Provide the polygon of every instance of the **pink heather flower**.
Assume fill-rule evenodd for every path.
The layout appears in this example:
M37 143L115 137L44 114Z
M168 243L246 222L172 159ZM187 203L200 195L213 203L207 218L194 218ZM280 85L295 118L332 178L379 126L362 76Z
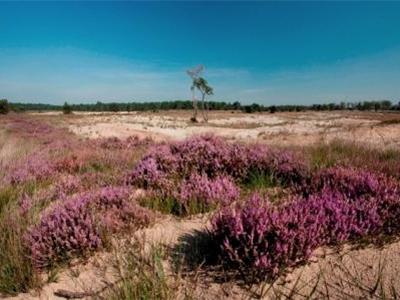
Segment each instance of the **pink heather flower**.
M26 215L29 211L33 205L33 201L31 197L24 193L20 199L19 199L18 203L20 212L22 215Z
M22 164L12 171L9 177L9 182L12 184L16 184L24 182L30 180L43 180L48 178L54 174L55 170L45 153L35 153L29 156L27 160Z
M67 174L67 175L62 176L57 182L55 186L54 195L55 199L62 199L66 197L67 195L72 194L78 192L81 186L81 182L79 177Z
M91 200L89 196L85 196L69 199L43 215L38 225L35 226L29 230L25 238L30 249L31 256L35 266L39 268L46 267L61 260L65 260L77 255L85 254L85 252L94 250L100 247L102 243L98 229L90 209L88 209L88 204Z
M273 206L269 203L268 198L263 198L256 194L251 197L243 204L238 204L233 207L226 207L216 214L212 221L212 231L213 238L220 247L222 256L235 266L250 270L260 277L269 276L275 276L282 268L295 265L299 262L306 260L317 247L357 239L364 236L396 232L400 230L398 223L400 216L400 194L399 185L385 180L378 185L369 175L357 177L353 183L339 180L336 186L331 182L336 189L324 188L320 191L305 198L297 198L286 204L279 206ZM385 188L378 188L383 183L389 183ZM359 191L353 188L356 186L360 187Z
M28 246L34 263L37 268L43 268L63 260L95 250L102 246L100 228L115 231L123 227L132 226L138 227L147 225L152 219L150 212L136 204L133 199L130 199L130 190L123 187L107 187L93 192L88 192L73 196L58 204L54 208L42 215L40 222L29 230L25 237ZM114 220L110 223L111 215Z
M178 197L179 201L186 205L190 202L202 203L207 206L216 205L226 206L238 199L240 192L238 188L231 179L225 176L217 177L214 179L210 179L205 175L199 175L195 173L190 176L188 180L183 180Z
M233 144L211 135L193 137L183 141L169 143L155 146L137 165L132 172L128 175L127 183L146 188L153 188L163 189L174 188L174 181L190 177L194 173L203 174L210 178L214 178L220 176L230 176L236 181L244 180L248 176L250 172L257 171L272 174L285 184L301 184L308 175L305 166L294 158L291 154L284 151L274 152L264 146L260 145Z

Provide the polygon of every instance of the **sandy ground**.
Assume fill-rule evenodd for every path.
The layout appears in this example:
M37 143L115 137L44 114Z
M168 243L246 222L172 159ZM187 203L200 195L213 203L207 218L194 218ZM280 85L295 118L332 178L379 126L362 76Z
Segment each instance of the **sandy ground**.
M190 111L168 111L153 113L76 113L71 117L63 117L63 125L76 134L90 138L114 136L124 138L135 134L141 137L149 136L156 140L183 139L196 134L212 133L231 139L249 141L256 141L283 146L301 146L338 139L363 143L378 147L398 147L400 143L400 114L393 113L327 112L278 113L274 114L266 113L248 114L237 112L210 112L210 119L208 123L198 123L194 124L189 121ZM398 120L398 123L390 124L383 124L385 120ZM55 115L43 115L55 119Z

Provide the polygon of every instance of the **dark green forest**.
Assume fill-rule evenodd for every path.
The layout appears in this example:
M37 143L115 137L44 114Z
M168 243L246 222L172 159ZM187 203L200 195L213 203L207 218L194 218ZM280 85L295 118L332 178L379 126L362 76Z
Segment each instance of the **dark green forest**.
M88 111L92 112L109 111L113 112L146 111L176 110L181 109L188 110L192 109L192 102L188 100L162 101L152 102L98 102L90 104L76 104L66 103L63 105L56 105L40 103L8 103L6 99L2 99L0 103L9 110L17 112L30 111L62 111L67 107L68 111ZM339 103L315 104L309 105L273 105L267 106L255 103L248 105L244 105L239 102L212 101L208 102L210 110L233 110L242 111L247 113L262 112L267 111L273 113L277 112L310 111L354 110L367 111L396 110L400 110L400 102L395 104L388 100L378 100L376 101L364 101L347 103L343 102Z

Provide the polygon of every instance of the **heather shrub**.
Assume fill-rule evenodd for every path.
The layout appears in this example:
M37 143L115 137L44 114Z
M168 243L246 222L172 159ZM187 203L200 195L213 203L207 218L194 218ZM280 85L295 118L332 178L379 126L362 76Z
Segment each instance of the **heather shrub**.
M128 182L146 187L158 186L160 179L177 177L182 178L188 178L192 173L204 174L211 178L221 175L233 173L237 177L236 170L243 170L242 166L244 167L247 163L247 155L243 153L244 148L237 145L232 147L232 157L231 152L230 145L221 139L210 135L190 138L183 141L160 145L151 150L135 168L128 178ZM233 160L236 166L232 166Z
M79 157L75 154L70 154L55 161L55 167L58 172L64 172L72 174L75 173L79 172L84 167L85 161L85 160Z
M129 184L133 184L146 189L154 189L160 192L164 192L168 194L175 186L173 181L169 177L167 171L163 165L163 163L158 160L157 157L148 156L143 159L135 168L133 172L129 176L127 183ZM171 167L170 171L172 174L173 170Z
M225 206L230 204L239 198L240 192L238 188L230 178L226 177L217 177L214 179L209 179L205 174L201 175L194 173L188 179L183 181L180 188L179 194L177 197L184 210L188 214L210 211L209 210L218 206Z
M304 194L307 195L326 189L334 190L341 193L350 198L356 198L365 195L377 196L386 187L394 188L395 182L383 175L360 169L340 167L333 167L331 168L323 169L313 174L308 183L303 185L301 189Z
M397 221L400 216L400 194L397 186L376 196L364 193L356 196L327 188L306 198L296 198L283 205L273 206L268 199L254 195L244 203L237 204L233 207L225 207L213 217L212 224L212 237L220 247L222 257L229 266L242 269L244 273L260 278L276 276L283 268L305 261L316 247L349 241L353 241L366 236L374 236L384 233L396 233L400 228Z
M81 255L101 247L101 241L99 232L93 216L90 209L88 209L88 202L91 200L88 195L68 200L43 215L38 225L34 226L27 234L26 239L34 265L39 268L48 267L77 255Z
M26 241L29 248L32 259L36 267L41 268L50 266L53 264L65 261L75 256L84 254L102 247L104 230L111 231L115 231L129 225L140 226L145 226L151 221L151 215L145 210L134 203L129 198L129 190L125 188L119 188L107 187L95 192L88 192L77 195L63 201L47 212L42 216L39 223L31 228L26 236Z
M107 187L100 190L95 196L94 206L95 206L101 222L106 229L114 232L121 229L133 227L138 228L147 226L153 219L153 215L146 209L138 205L136 201L130 198L131 190L124 188L119 188Z
M269 184L281 184L286 185L301 184L308 175L305 166L294 158L290 153L273 151L261 145L232 144L212 135L207 135L190 138L183 141L169 143L155 146L135 167L133 171L128 175L126 182L152 191L153 198L158 207L165 198L165 206L182 211L179 207L183 205L184 211L200 212L209 209L214 196L210 194L206 195L207 189L217 190L225 180L221 181L222 177L229 178L230 182L242 183L252 187L252 174L261 174L266 179L270 179L270 181L263 180L262 183ZM231 197L226 195L226 202L232 202ZM189 189L190 196L186 195ZM188 209L191 204L193 209ZM177 192L179 188L184 190ZM175 198L177 203L173 204ZM217 201L221 204L221 200Z
M140 200L141 205L166 213L171 213L176 215L183 216L207 212L213 209L230 204L239 198L240 191L232 179L226 176L222 176L211 179L204 174L200 175L194 172L190 177L181 181L174 189L162 190L149 189Z
M81 187L81 181L79 177L67 174L68 175L65 175L60 177L55 185L54 190L54 198L59 199L65 198L68 195L75 193L79 191Z
M43 153L38 153L28 157L28 158L21 166L17 166L9 175L9 182L14 185L22 183L28 181L32 180L37 181L44 180L50 177L54 174L55 170L53 164L49 160L48 156Z
M289 213L284 210L279 210L273 207L268 203L268 199L264 199L257 195L253 195L245 204L240 205L238 204L232 208L225 208L217 214L212 221L212 237L221 248L221 254L226 263L231 264L232 267L241 269L245 271L253 273L252 276L272 276L277 274L283 266L293 265L300 258L310 254L312 249L317 245L318 241L314 239L311 230L306 230L305 225L308 224L306 216L300 216L295 212ZM301 236L297 235L301 232Z

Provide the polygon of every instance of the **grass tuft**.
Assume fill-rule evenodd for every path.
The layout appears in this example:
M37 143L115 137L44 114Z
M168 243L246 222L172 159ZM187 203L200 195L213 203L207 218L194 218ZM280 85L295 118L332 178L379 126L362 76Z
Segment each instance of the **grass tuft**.
M6 209L0 216L0 271L0 293L12 295L16 295L20 292L26 292L30 289L34 288L38 288L41 284L38 274L35 271L32 262L27 254L27 250L23 242L23 235L26 229L27 224L27 220L10 209Z
M152 245L147 251L145 244L138 240L127 242L123 247L123 252L120 248L117 252L115 264L115 268L117 275L118 283L107 291L106 299L114 300L133 299L176 299L177 295L177 291L172 284L168 282L163 262L166 256L166 248L160 245Z

